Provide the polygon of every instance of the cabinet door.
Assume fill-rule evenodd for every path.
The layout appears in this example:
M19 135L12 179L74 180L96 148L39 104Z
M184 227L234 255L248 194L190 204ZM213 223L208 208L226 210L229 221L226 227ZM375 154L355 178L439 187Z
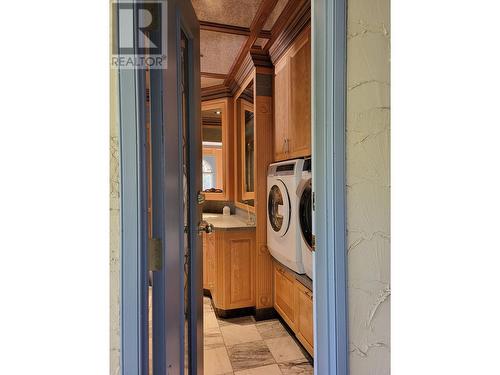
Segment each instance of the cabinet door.
M292 329L295 330L296 326L295 301L295 289L293 276L288 273L285 268L275 263L274 270L274 307Z
M314 355L313 348L313 296L311 291L310 291L299 282L295 280L296 286L296 311L297 321L296 336L310 354Z
M208 290L213 291L215 284L216 271L215 270L216 263L215 240L215 233L208 234L203 232L203 288Z
M203 237L202 235L203 241L203 289L208 289L208 266L207 268L208 262L208 246L207 233L203 233Z
M254 278L255 268L255 236L253 231L231 232L225 232L224 251L224 309L231 309L254 306L255 304Z
M274 97L275 123L274 130L274 145L275 161L283 160L287 159L287 143L288 133L287 131L289 118L289 95L290 71L287 57L285 57L275 66Z
M289 59L290 79L290 98L288 135L289 143L288 148L289 152L288 157L293 158L307 156L311 155L311 50L310 29L298 38L292 48Z
M206 256L207 258L204 264L206 263L207 277L207 289L212 291L215 285L216 271L215 266L216 268L216 261L215 238L215 233L207 234L205 233L207 240L207 247Z

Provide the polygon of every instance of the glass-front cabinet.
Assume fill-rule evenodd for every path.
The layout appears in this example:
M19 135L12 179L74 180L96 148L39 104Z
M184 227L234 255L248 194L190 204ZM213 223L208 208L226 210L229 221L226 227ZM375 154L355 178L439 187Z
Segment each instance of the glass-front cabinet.
M236 101L237 121L237 136L236 136L238 160L237 167L237 204L241 207L249 208L253 211L255 195L255 170L254 166L255 160L255 130L254 107L254 86L252 80L241 93Z
M230 149L228 133L228 100L225 99L202 102L202 172L202 190L207 200L226 200L230 198L228 193L230 184L228 167L230 158L229 151Z

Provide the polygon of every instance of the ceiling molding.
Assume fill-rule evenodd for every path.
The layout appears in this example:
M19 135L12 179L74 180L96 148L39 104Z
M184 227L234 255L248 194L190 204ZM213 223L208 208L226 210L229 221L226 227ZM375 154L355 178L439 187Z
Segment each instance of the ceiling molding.
M233 94L242 86L249 76L254 68L263 67L272 69L273 65L270 59L268 54L260 50L251 50L247 55L244 60L239 69L236 73L231 85L229 86Z
M215 86L207 87L201 89L201 97L202 101L206 101L208 100L224 98L228 97L232 97L232 93L228 86L222 85L217 85Z
M241 48L237 58L233 63L228 75L224 83L225 85L229 87L234 79L235 76L250 50L259 36L266 21L276 5L278 0L263 0L260 5L255 16L250 26L250 34L245 44Z
M277 21L272 31L272 36L264 48L264 51L268 51L274 65L293 42L295 38L299 35L306 26L310 25L311 17L311 0L290 0L290 3L294 3L293 12L290 14L286 13L289 11L287 6Z
M225 74L217 73L203 72L202 72L199 74L203 77L210 78L220 79L224 79L228 76Z
M218 23L206 21L199 21L201 30L211 31L224 33L236 35L250 36L251 32L250 28L244 27ZM271 37L271 31L261 30L259 33L258 37L268 39Z

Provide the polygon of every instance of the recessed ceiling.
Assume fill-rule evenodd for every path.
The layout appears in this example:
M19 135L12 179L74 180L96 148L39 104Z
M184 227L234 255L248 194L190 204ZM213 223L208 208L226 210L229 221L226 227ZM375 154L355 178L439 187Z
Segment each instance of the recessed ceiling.
M200 47L202 79L200 87L205 88L226 84L233 79L235 73L244 59L244 54L248 53L251 47L263 49L269 40L270 32L290 0L277 0L273 9L268 9L275 3L271 0L190 0L200 22ZM262 23L253 23L255 17L259 10L269 15L267 20L261 20L265 23L260 30ZM257 40L253 39L253 46L245 45L250 35L254 38L258 35ZM260 35L256 33L261 31L266 31ZM251 26L258 29L250 30Z
M204 30L200 30L201 71L211 73L226 74L228 73L242 46L246 42L247 36L235 35Z
M199 20L244 27L250 27L253 19L262 0L191 0L192 3Z

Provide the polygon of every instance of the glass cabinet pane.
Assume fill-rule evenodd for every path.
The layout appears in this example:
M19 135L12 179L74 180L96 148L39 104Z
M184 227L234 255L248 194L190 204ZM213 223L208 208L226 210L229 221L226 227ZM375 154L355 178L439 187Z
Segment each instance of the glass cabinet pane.
M252 111L245 110L245 192L254 192L254 115Z

